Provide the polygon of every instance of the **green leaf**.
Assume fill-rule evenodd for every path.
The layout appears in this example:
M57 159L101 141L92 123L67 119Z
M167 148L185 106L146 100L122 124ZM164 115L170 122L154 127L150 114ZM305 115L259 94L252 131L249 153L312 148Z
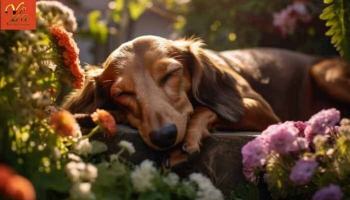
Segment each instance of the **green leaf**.
M325 4L329 4L333 2L333 0L324 0L324 1Z
M91 11L88 16L89 27L91 35L98 41L102 43L106 42L108 35L108 30L106 22L104 20L100 20L101 14L101 12L97 10L93 11Z
M331 28L324 34L331 37L331 42L338 51L342 57L350 63L350 2L347 0L324 0L324 4L332 4L325 8L319 18L326 21L326 26L328 26Z
M62 192L64 193L69 191L70 183L69 181L62 170L53 170L52 172L48 173L37 172L33 174L33 183L35 184L36 188L39 188L44 191L51 191Z
M130 1L128 6L129 8L130 15L132 20L136 20L142 15L146 8L148 3L149 3L149 0L139 0L135 1Z
M115 9L112 10L112 18L114 22L119 23L121 20L121 14L124 4L123 0L115 0L116 5Z
M97 10L93 11L91 11L88 16L89 27L91 32L97 32L98 29L97 24L98 21L101 16L101 12Z
M106 151L107 151L108 148L105 143L98 141L95 140L90 142L92 146L92 150L91 154L93 155L102 153Z

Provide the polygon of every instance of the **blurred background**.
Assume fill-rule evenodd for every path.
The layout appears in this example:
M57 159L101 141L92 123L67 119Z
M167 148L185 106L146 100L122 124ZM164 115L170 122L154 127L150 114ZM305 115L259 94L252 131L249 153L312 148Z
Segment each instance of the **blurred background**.
M183 37L199 37L207 44L207 48L215 50L228 50L255 47L275 47L289 49L311 54L332 56L338 53L330 42L330 38L324 35L326 31L325 22L318 18L325 6L321 0L201 0L71 0L61 0L75 11L79 26L78 31L74 35L80 49L81 62L96 65L102 64L106 57L121 44L142 35L155 35L171 39L177 39Z

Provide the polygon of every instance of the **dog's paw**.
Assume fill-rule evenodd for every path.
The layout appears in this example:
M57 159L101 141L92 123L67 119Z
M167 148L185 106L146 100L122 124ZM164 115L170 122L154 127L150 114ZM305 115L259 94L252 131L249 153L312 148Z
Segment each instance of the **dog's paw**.
M200 147L198 143L193 143L185 142L182 146L181 148L183 153L189 154L190 155L194 154L198 154L200 150Z
M183 150L179 149L177 149L172 152L163 160L162 167L164 169L168 169L172 168L176 166L176 167L184 164L188 161L189 157L189 155L188 154L183 152Z
M190 155L194 155L199 153L200 149L201 142L202 140L210 135L210 133L206 128L202 127L198 127L194 128L193 127L189 129L188 129L186 133L186 135L183 146L182 147L183 152L184 152Z

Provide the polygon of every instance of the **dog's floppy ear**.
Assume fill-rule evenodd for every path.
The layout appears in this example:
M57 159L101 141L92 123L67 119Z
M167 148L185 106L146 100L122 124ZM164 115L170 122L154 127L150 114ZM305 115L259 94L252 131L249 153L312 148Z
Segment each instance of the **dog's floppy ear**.
M68 110L73 113L82 113L89 114L93 112L98 108L103 108L106 103L106 101L103 97L102 91L98 88L101 88L99 82L98 77L88 77L84 86L82 89L78 90L70 95L66 98L62 105L63 108Z
M236 86L236 80L232 76L222 69L213 61L210 58L201 47L203 43L197 40L189 40L185 41L174 41L175 45L182 48L186 47L189 54L188 63L192 78L192 91L194 99L200 104L209 107L214 111L222 118L231 122L237 122L241 120L244 110L242 98Z

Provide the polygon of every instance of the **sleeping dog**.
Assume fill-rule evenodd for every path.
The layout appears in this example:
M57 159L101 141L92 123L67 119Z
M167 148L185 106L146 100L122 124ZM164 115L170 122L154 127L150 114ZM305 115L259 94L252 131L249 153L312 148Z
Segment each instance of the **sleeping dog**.
M170 148L182 142L182 148L174 151L166 162L167 167L186 160L189 155L199 151L201 140L209 135L211 128L231 130L248 130L261 131L270 125L285 120L305 120L320 109L340 105L338 109L345 108L350 108L350 66L340 58L321 58L285 50L264 48L218 52L203 49L201 41L192 39L175 41L153 36L142 36L122 45L112 53L103 64L103 69L99 75L88 78L84 87L67 98L63 107L74 113L92 113L98 108L111 111L119 122L126 121L132 126L138 129L143 140L152 148L161 150Z

